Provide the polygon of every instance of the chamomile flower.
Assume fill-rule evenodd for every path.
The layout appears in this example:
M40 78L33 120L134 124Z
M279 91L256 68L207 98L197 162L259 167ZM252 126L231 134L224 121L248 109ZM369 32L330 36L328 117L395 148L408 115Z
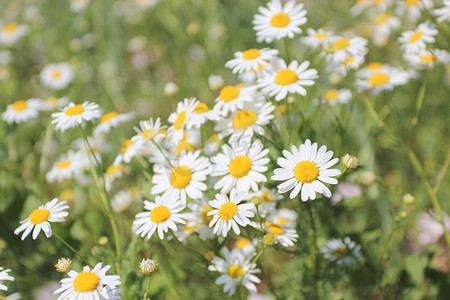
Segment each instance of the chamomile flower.
M230 142L233 143L242 139L250 139L255 132L260 135L264 135L265 132L262 126L267 124L274 118L273 111L275 110L275 106L270 102L265 102L264 100L261 102L251 103L247 103L240 109L227 118L218 122L215 128L215 130L219 132L218 137L221 139L231 134Z
M113 198L111 202L112 207L115 213L120 213L126 210L132 202L133 201L133 197L131 191L125 190L127 191L122 190L124 191L119 191Z
M268 189L267 187L263 186L259 189L259 190L251 194L250 193L251 198L258 198L261 200L261 204L259 204L257 208L258 208L260 216L264 218L268 215L269 215L276 212L276 204L277 200L279 200L283 197L275 190L277 189Z
M23 241L33 230L32 237L35 240L42 229L47 238L52 237L52 230L49 222L64 222L67 215L68 217L68 212L66 211L69 207L65 201L59 202L59 198L55 198L47 203L32 211L28 218L20 222L21 225L13 232L17 235L23 231L24 232L21 238Z
M437 20L438 22L449 21L450 19L450 0L444 0L443 2L444 6L440 8L436 9L435 9L432 11L434 15L438 16Z
M321 249L321 253L322 252L325 258L339 265L351 265L362 259L361 251L359 245L358 245L348 237L346 237L343 239L338 238L329 240Z
M8 290L7 286L3 285L2 282L4 280L13 281L16 279L8 274L11 270L9 269L5 269L2 267L0 267L0 290L8 291L6 290Z
M52 64L48 65L41 71L40 75L40 79L43 84L47 87L55 90L59 90L63 89L69 85L73 78L73 72L72 68L69 64L65 63L59 63L57 64Z
M262 66L266 66L274 57L278 55L279 51L275 49L266 48L260 49L251 48L242 52L237 52L234 54L235 58L229 61L224 66L231 69L233 73L238 73L240 74L252 70L258 70Z
M185 224L186 215L180 212L185 208L185 203L178 197L166 197L156 196L155 202L144 201L144 208L148 211L137 214L133 224L133 231L142 237L146 236L149 240L156 230L160 239L164 239L164 234L170 229L176 232L177 228L176 223L181 224Z
M90 299L112 300L121 299L118 295L122 290L116 287L121 284L119 275L105 275L111 267L110 265L103 266L102 262L96 264L92 271L89 266L84 266L82 272L77 272L73 270L68 272L68 278L65 278L60 281L61 287L54 292L55 295L60 294L57 300L67 300Z
M166 126L161 126L160 117L153 121L153 117L148 120L139 122L139 127L133 127L137 134L131 138L131 141L142 144L149 145L153 145L152 141L159 145L161 141L166 135Z
M272 223L274 223L280 225L285 225L289 228L294 228L296 225L298 214L293 210L286 208L281 208L274 213L269 216L267 220Z
M219 95L215 101L216 103L213 109L214 111L223 116L227 116L229 112L234 112L238 109L242 108L245 102L252 102L255 96L255 89L252 87L245 87L241 84L234 86L228 85L224 87L220 91Z
M82 160L79 152L74 151L70 150L67 154L62 155L56 163L55 163L51 169L46 175L47 182L51 183L56 181L60 182L66 179L74 178L76 176L81 173L83 165L81 162Z
M206 215L214 209L209 204L209 199L205 193L201 199L194 203L189 203L188 206L192 211L187 215L187 221L186 225L190 228L195 228L194 231L198 232L200 239L204 240L212 238L214 236L213 231L209 226L210 223L213 217Z
M379 46L383 46L387 43L388 39L391 34L391 31L397 29L401 23L399 18L385 13L381 13L376 15L374 20L375 26L373 36L375 43Z
M239 251L245 255L243 256L253 256L255 252L256 248L257 240L256 238L253 242L249 239L244 237L238 237L235 242L234 246L233 251Z
M110 128L114 128L118 127L121 123L131 120L135 117L135 113L133 112L126 113L120 114L118 112L114 111L110 111L110 112L103 114L100 119L100 123L94 130L94 135L104 134L109 132L112 129Z
M266 43L270 43L274 40L278 40L286 37L292 39L295 34L299 34L303 31L299 27L307 22L306 13L303 3L296 4L296 1L289 1L283 7L280 0L273 0L267 4L267 7L259 7L258 10L260 14L255 14L253 21L254 29L257 35L257 41L260 42L265 41Z
M430 51L426 50L420 53L414 54L405 54L404 58L414 67L419 69L428 68L433 68L437 63L441 63L446 64L450 62L450 54L444 50L435 49Z
M134 156L139 155L143 152L143 146L142 144L133 142L131 139L126 139L122 144L120 148L120 152L115 159L113 164L117 166L123 163L129 163Z
M55 129L63 132L68 129L74 127L78 125L83 125L87 121L91 121L100 117L101 113L101 109L99 108L98 104L91 102L86 101L81 104L74 104L73 102L69 103L66 107L59 112L52 113L52 124L56 124Z
M30 119L38 117L39 112L42 108L42 100L38 99L30 99L28 100L18 100L11 104L7 106L6 111L2 113L2 118L9 124L14 123L12 122L19 123L24 122Z
M215 195L215 200L209 201L209 205L214 209L206 214L213 217L209 224L210 228L214 226L213 233L218 235L222 234L225 238L232 227L234 232L238 235L240 234L240 230L239 226L246 227L250 222L249 218L253 217L254 203L248 203L240 204L246 196L246 193L238 193L236 189L232 189L229 198L224 192Z
M269 222L265 222L266 227L266 231L274 236L276 245L278 243L285 247L289 247L294 245L294 242L297 241L298 235L295 229L293 229L287 228L285 224L278 224Z
M307 45L313 48L323 47L327 46L331 43L333 35L333 33L328 31L326 31L323 29L318 29L317 31L311 28L308 28L307 31L308 36L301 38L301 41Z
M252 294L258 292L254 283L260 283L260 279L253 274L260 273L260 269L257 269L255 264L250 263L254 255L255 254L246 257L241 251L234 251L230 252L227 248L223 248L222 253L223 251L224 259L216 257L212 260L212 264L207 269L211 271L216 271L223 274L214 282L220 285L224 284L224 293L228 293L229 296L233 295L236 291L236 289L241 282Z
M338 73L344 76L346 76L349 70L352 69L357 69L363 64L365 60L364 55L361 55L357 56L350 56L346 58L343 62L336 63L332 61L330 61L327 65L327 70Z
M289 93L299 94L305 96L307 92L303 86L310 86L314 85L313 79L318 79L317 70L308 68L310 64L309 61L305 61L300 64L294 59L288 66L283 59L276 59L272 66L274 70L265 78L258 80L258 85L261 89L262 93L271 97L275 96L275 100L279 101L285 98Z
M154 195L163 194L164 197L169 198L181 197L181 199L185 204L188 195L191 199L200 199L202 196L202 191L205 191L207 187L205 183L206 177L210 172L210 162L206 157L200 156L200 151L190 152L182 151L179 157L171 162L171 165L166 165L167 162L153 165L155 174L152 179L153 186L150 192Z
M363 91L365 90L372 89L374 94L378 93L385 90L393 90L394 86L403 85L407 83L410 77L409 73L401 69L397 68L386 67L382 70L361 78L356 81L357 86L359 91Z
M225 194L235 187L238 193L247 193L251 188L254 192L258 190L258 183L266 182L267 178L263 175L268 169L266 165L270 160L266 157L270 149L265 149L261 141L257 140L250 145L250 140L245 140L238 143L233 143L231 148L228 144L222 146L223 152L210 159L215 164L211 166L212 172L212 176L219 176L221 177L214 186L215 189L219 189Z
M334 36L333 40L331 52L326 57L328 61L332 61L335 63L340 63L345 62L346 59L350 57L360 56L364 56L368 53L367 44L367 40L363 38L359 37L354 37L350 39L338 36Z
M5 46L10 46L14 44L28 33L28 26L22 25L20 25L16 23L9 23L0 27L0 44L7 45Z
M43 101L44 106L42 109L42 110L47 111L51 111L57 108L59 108L63 106L65 106L70 102L69 98L65 97L58 98L54 97L50 98L49 98Z
M117 178L121 178L124 174L128 172L128 169L124 166L126 165L121 164L115 165L113 164L108 167L104 176L105 182L106 187L109 192L110 189L112 184Z
M347 103L351 100L352 95L351 91L347 89L342 89L338 90L336 89L332 89L328 91L327 91L325 95L323 103L327 103L333 106L337 104L338 103Z
M192 124L192 128L198 128L202 125L209 120L216 121L218 121L220 118L219 114L215 111L210 109L204 102L199 102L194 110L190 115L190 124Z
M169 122L173 124L173 125L169 127L167 134L168 141L173 145L178 143L182 139L184 135L184 130L192 128L192 124L193 125L190 121L190 117L193 112L197 107L200 101L193 97L191 98L186 98L178 103L176 112L171 113L168 119Z
M433 6L433 1L431 0L405 0L401 1L395 1L397 2L397 6L394 12L398 15L406 15L411 22L416 22L421 16L423 10L428 10L432 8Z
M327 146L322 146L317 150L317 143L312 144L308 138L300 147L292 146L292 153L283 149L283 154L285 158L281 157L277 159L277 164L282 167L274 170L274 174L271 178L272 180L285 181L277 186L279 193L285 193L291 190L289 197L294 199L301 191L301 197L302 201L312 200L316 199L316 193L322 194L327 198L331 197L331 192L323 183L336 184L339 182L331 176L338 176L341 172L337 169L328 169L339 161L339 158L330 159L333 155L333 151L327 151Z
M438 34L437 28L436 30L433 25L428 22L419 25L415 31L409 31L403 32L401 37L398 39L401 44L401 48L407 53L405 54L410 54L419 53L427 49L427 43L434 43L435 39L434 36Z

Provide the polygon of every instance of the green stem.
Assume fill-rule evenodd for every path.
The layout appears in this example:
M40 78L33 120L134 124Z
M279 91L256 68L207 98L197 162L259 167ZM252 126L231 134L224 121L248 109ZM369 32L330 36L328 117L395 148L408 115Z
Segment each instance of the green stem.
M390 240L391 240L397 226L397 220L395 220L393 225L392 226L388 236L382 247L381 251L378 257L377 264L379 266L379 270L381 270L381 263L382 265L384 255L388 247Z
M416 114L412 121L413 130L415 128L418 122L418 118L419 118L422 107L425 94L428 76L428 71L425 75L425 76L419 91L416 103Z
M147 277L148 278L147 281L147 285L143 300L147 300L147 298L148 292L150 287L151 277L149 274Z
M239 291L239 289L242 284L245 277L248 273L256 264L256 262L260 257L263 253L265 249L268 246L264 245L263 246L256 256L253 259L250 263L250 265L249 267L243 275L239 283L236 288L236 291Z
M42 153L40 161L40 169L42 173L45 169L46 170L49 151L49 143L51 139L54 127L51 123L52 119L50 118L48 123L47 126L44 137L42 147Z
M320 261L319 260L320 258L318 254L317 240L317 236L315 222L314 214L310 206L313 204L309 203L306 203L306 209L310 217L311 222L312 236L312 242L311 240L312 248L312 253L314 265L314 275L313 284L315 299L320 299L319 291L317 283L318 283L319 279L319 265Z
M85 258L77 251L71 246L62 238L57 234L54 232L53 231L53 236L54 236L60 241L68 248L77 256L82 260L89 266L92 267L86 258Z

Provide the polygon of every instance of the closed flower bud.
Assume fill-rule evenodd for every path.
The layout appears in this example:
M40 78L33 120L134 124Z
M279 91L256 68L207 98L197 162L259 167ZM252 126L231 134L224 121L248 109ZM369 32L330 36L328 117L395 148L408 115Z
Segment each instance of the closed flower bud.
M212 261L214 259L215 255L213 252L209 251L210 252L205 253L204 257L209 261Z
M274 244L275 240L275 239L274 235L270 234L266 234L263 238L263 244L268 246L272 246Z
M261 204L262 202L262 201L261 197L253 197L251 200L252 203L256 205L254 206L257 206Z
M66 258L60 258L62 259L58 259L58 261L55 267L58 272L62 272L64 273L70 270L71 266L72 266L72 262L70 259Z
M413 204L415 201L415 197L412 195L408 193L404 195L402 201L403 199L403 203L407 205Z
M157 261L150 259L147 258L142 260L139 267L140 267L140 272L146 275L150 275L153 272L158 269L158 265Z
M342 162L347 169L355 169L358 165L358 160L356 157L349 154L347 154L343 157L342 158Z

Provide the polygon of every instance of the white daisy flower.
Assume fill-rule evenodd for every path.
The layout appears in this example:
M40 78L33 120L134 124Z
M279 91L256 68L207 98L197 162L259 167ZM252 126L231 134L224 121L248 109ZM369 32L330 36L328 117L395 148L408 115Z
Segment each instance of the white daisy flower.
M435 9L432 11L434 15L438 16L437 20L438 22L449 21L450 19L450 0L444 0L443 3L444 6L441 8Z
M221 139L231 134L230 142L233 143L238 141L241 139L250 139L255 131L258 135L264 135L265 132L262 126L268 124L275 116L271 113L275 110L275 106L270 102L266 102L263 100L262 102L246 103L243 107L232 114L229 118L219 121L214 129L219 132L218 137Z
M267 7L259 7L258 10L260 14L255 14L253 21L254 29L257 35L257 41L260 42L264 41L267 43L271 43L274 39L278 40L287 37L291 39L294 38L294 35L303 32L299 27L307 22L306 13L303 3L296 4L296 1L289 1L283 7L280 0L273 0L267 4Z
M127 190L123 190L116 193L111 202L112 207L114 211L114 212L119 213L123 212L129 207L133 200L133 197L131 191Z
M286 208L282 208L278 210L275 213L270 215L267 220L272 223L274 223L280 225L284 225L289 228L295 228L297 222L298 214L293 210Z
M202 196L202 191L206 191L207 187L205 183L206 177L210 172L210 162L206 157L200 156L200 151L188 152L182 151L179 156L179 158L173 160L169 166L166 161L162 164L154 164L154 170L155 174L152 179L153 186L150 192L154 195L163 194L163 197L168 198L176 198L181 197L182 202L186 203L186 199L188 195L191 199L200 199Z
M126 113L120 114L119 113L115 111L111 111L102 115L100 119L100 123L94 130L94 135L104 134L108 133L111 129L111 128L115 128L117 127L122 123L131 120L137 115L133 112Z
M170 147L169 151L172 155L179 157L180 154L183 150L187 152L191 151L194 152L196 151L201 142L201 134L200 129L192 129L190 130L186 130L183 139L179 141L176 147L171 147L168 145L166 145Z
M433 6L433 1L431 0L405 0L401 1L395 1L397 2L397 6L394 12L398 15L406 15L411 22L416 22L421 16L423 10L428 10L432 8Z
M354 37L350 39L338 36L333 37L332 52L326 55L327 61L331 61L338 64L339 63L345 62L348 57L362 56L366 55L368 51L367 46L367 40L363 38L359 37Z
M18 100L13 103L8 105L5 112L2 113L2 118L9 124L14 123L12 122L19 123L24 122L30 119L38 117L39 111L43 108L42 100L38 99L30 99L28 100Z
M0 290L7 291L8 289L8 287L2 284L3 279L4 280L13 281L16 279L8 274L11 270L9 269L5 269L2 267L0 267Z
M244 256L248 257L248 255L253 256L255 252L257 243L258 243L257 239L254 239L253 243L250 239L243 237L238 237L234 245L233 251L239 251L244 254Z
M407 54L419 53L427 49L427 43L434 43L435 41L434 36L438 34L438 30L434 28L434 26L427 21L426 23L421 23L415 31L409 31L403 32L401 37L397 40L402 44L401 47Z
M313 79L318 79L317 70L308 68L310 64L309 61L305 61L300 64L295 60L293 61L287 66L283 59L277 59L272 63L273 71L268 76L262 79L258 80L258 85L261 89L262 93L271 97L275 96L275 101L280 101L286 97L290 93L299 94L305 96L306 94L306 89L302 86L310 86L314 85Z
M27 219L21 221L20 224L21 224L13 233L17 235L23 231L24 232L21 238L23 241L33 230L32 237L34 239L36 239L41 229L45 234L47 238L52 237L52 230L49 222L64 222L67 215L68 217L68 212L66 211L69 207L66 201L58 202L59 198L55 198L44 205L39 206L39 208L34 210Z
M112 184L117 178L121 178L124 174L128 172L128 169L124 166L126 165L121 164L115 165L113 164L108 167L104 176L106 189L109 191L111 188Z
M233 73L238 73L240 74L252 70L258 70L262 66L266 66L272 59L278 55L279 51L275 49L266 48L262 49L257 49L253 48L241 52L237 52L234 54L235 58L229 61L224 66L232 70Z
M59 108L63 106L65 106L70 102L69 98L65 97L58 98L54 97L50 98L46 99L48 100L43 101L44 106L42 109L42 110L47 111L51 111L57 108Z
M71 10L78 13L86 9L87 5L89 4L90 0L71 0Z
M294 245L294 242L298 241L297 240L298 236L295 229L287 228L286 225L282 224L278 224L269 222L265 222L266 227L266 231L274 236L275 240L274 244L280 244L285 247L289 247Z
M55 129L63 132L68 129L74 127L78 125L84 125L85 121L91 121L100 117L102 111L96 103L86 101L81 104L76 104L76 105L72 102L67 106L59 112L52 113L51 117L53 118L51 123L56 125Z
M80 153L70 150L67 154L61 155L58 161L57 161L46 175L47 182L51 183L56 181L59 182L63 181L64 179L68 179L73 178L81 173L82 167L81 158Z
M213 230L209 226L210 223L213 217L207 214L214 209L209 204L209 199L205 193L202 198L196 203L189 203L188 206L192 211L187 215L187 223L186 225L190 228L194 228L194 232L198 232L200 239L204 240L214 238Z
M168 128L167 137L169 143L173 144L177 144L184 136L184 131L193 127L193 125L190 121L190 117L193 112L197 107L200 102L194 97L186 98L182 101L178 102L176 112L171 113L168 119L169 122L174 124Z
M141 144L149 145L153 145L152 141L159 145L162 140L166 135L167 131L166 130L166 126L161 126L160 117L153 121L153 117L148 120L139 122L139 127L133 127L137 134L131 138L131 141Z
M391 34L391 31L396 29L400 26L401 22L399 18L385 13L381 13L376 15L374 20L375 26L373 34L374 41L377 46L383 46L387 43L389 38Z
M338 103L348 103L352 97L352 94L350 90L346 89L342 89L338 90L336 89L332 89L326 92L324 101L321 103L327 103L331 105L332 106L336 105Z
M215 74L208 76L208 84L211 90L215 91L216 90L217 90L223 86L225 82L223 77L220 75L213 75Z
M301 38L301 41L307 45L313 48L324 47L328 46L332 41L333 33L320 28L317 31L311 28L308 28L307 31L308 36Z
M251 194L250 193L251 198L257 198L261 199L261 204L259 204L257 208L258 208L260 216L264 218L269 215L276 213L276 202L281 199L282 199L282 196L275 190L277 189L268 189L267 187L263 186L259 189L259 190Z
M360 77L356 82L357 88L358 86L358 91L364 91L372 88L374 94L377 94L382 91L387 90L393 90L394 86L403 85L407 83L410 77L409 73L399 68L384 67L382 71L376 72L367 76Z
M329 240L321 249L321 253L322 252L325 258L340 265L351 265L362 259L361 251L359 245L358 245L348 237L343 238L345 239L338 238Z
M210 227L214 226L213 233L219 235L221 232L224 237L226 237L228 232L232 227L234 232L238 235L240 234L239 226L246 227L250 222L249 218L253 217L254 203L248 203L240 204L246 196L246 193L238 193L236 189L232 189L229 197L224 193L216 194L215 199L209 202L209 205L214 209L206 214L213 217L209 225Z
M326 67L328 71L338 73L344 76L346 76L349 70L352 69L356 70L357 69L363 64L365 60L364 55L360 55L358 56L350 56L346 58L343 62L336 63L332 61L329 62Z
M258 190L258 183L266 182L267 178L263 175L268 169L266 165L270 160L266 157L270 149L265 149L261 141L257 140L250 145L250 140L246 140L239 143L233 143L231 148L228 144L222 146L223 152L210 159L215 164L211 166L212 172L211 176L221 176L214 186L214 189L219 189L225 194L235 187L238 193L247 193L251 188L254 192Z
M255 87L245 87L241 84L237 84L239 85L233 86L229 85L222 88L219 95L215 101L216 103L213 109L214 111L223 116L227 116L229 112L234 112L238 109L242 108L245 102L252 102L255 96Z
M105 275L111 267L109 264L104 267L102 262L96 264L92 271L89 266L84 266L83 271L79 272L72 270L68 272L68 278L65 278L60 281L61 287L54 292L55 295L60 294L57 300L101 299L102 300L111 300L122 299L118 294L123 290L116 287L121 284L119 275Z
M40 75L40 79L43 84L47 87L55 90L59 90L63 89L69 85L73 78L73 71L71 66L67 63L59 63L53 64L48 65L41 71Z
M114 161L113 164L117 166L123 163L129 163L134 156L139 155L143 152L143 146L142 144L133 142L131 139L126 139L122 144L120 148L120 152Z
M311 144L311 140L307 139L304 144L297 148L293 145L291 149L292 153L283 149L283 154L285 158L281 157L277 159L277 164L282 167L274 170L274 174L271 178L272 180L285 181L277 186L279 193L285 193L292 190L289 196L291 199L297 196L301 192L301 197L302 201L312 200L316 199L316 193L323 194L326 198L331 198L331 191L322 183L335 184L339 182L331 176L338 176L341 172L339 169L328 169L339 161L339 158L330 159L333 155L333 151L327 151L327 146L322 146L317 150L317 143Z
M146 236L149 240L156 230L160 239L164 239L164 234L170 229L176 232L177 228L176 223L181 224L185 224L186 215L180 212L185 208L185 203L178 197L167 197L155 196L155 202L144 201L144 208L149 211L137 214L133 224L133 231L142 237Z
M219 114L215 111L214 110L210 110L208 106L204 103L200 101L194 110L190 115L190 121L189 121L193 129L194 128L198 128L209 120L214 121L218 121L220 118Z
M228 293L229 296L233 295L236 291L236 289L240 283L244 286L253 294L257 292L255 283L261 283L261 280L253 274L260 273L260 269L256 268L256 264L250 264L254 254L246 257L241 251L234 251L230 252L226 247L222 251L225 259L216 256L212 261L212 265L208 266L208 270L222 273L222 275L216 279L215 283L220 285L224 283L224 293Z
M5 46L10 46L14 44L28 33L28 26L16 24L17 23L9 23L0 27L0 44L7 45Z
M426 50L420 53L414 54L405 54L404 58L413 66L418 69L429 68L433 68L437 63L448 64L450 61L450 53L444 50L434 49L430 51Z

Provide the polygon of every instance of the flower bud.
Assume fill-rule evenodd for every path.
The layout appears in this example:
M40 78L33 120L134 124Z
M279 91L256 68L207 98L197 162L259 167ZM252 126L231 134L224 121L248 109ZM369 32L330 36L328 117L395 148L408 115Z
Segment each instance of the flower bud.
M251 200L252 203L256 205L254 206L257 206L261 204L262 202L262 201L261 197L253 197Z
M413 204L415 201L415 197L412 195L408 193L404 195L402 199L404 204L407 205Z
M274 235L270 234L266 234L263 238L263 244L268 246L272 246L274 244L275 240L275 239Z
M147 258L142 260L139 267L140 267L140 272L146 275L150 275L153 272L158 269L158 265L157 261L150 259Z
M358 159L354 156L351 155L347 153L344 157L341 158L342 162L347 169L355 169L358 165Z
M62 259L58 259L58 261L55 267L58 272L66 273L65 272L69 271L72 265L72 261L70 259L66 258L60 258Z
M213 252L209 251L210 252L205 253L204 257L209 261L212 261L214 259L215 255Z
M99 244L101 245L105 245L107 244L109 240L108 237L104 236L101 236L98 241Z

